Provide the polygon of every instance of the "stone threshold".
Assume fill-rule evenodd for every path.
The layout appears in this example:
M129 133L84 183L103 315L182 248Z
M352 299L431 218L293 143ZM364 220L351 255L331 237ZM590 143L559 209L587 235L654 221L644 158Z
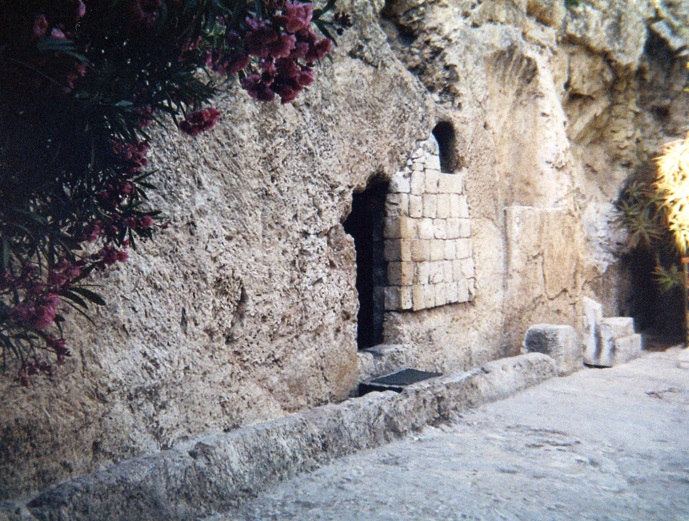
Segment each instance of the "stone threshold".
M462 411L505 398L557 375L557 366L552 358L539 352L489 362L477 369L426 380L410 386L402 392L375 392L337 404L331 404L286 417L241 428L230 433L211 435L178 445L172 449L131 459L104 470L60 484L38 495L23 505L9 502L0 505L0 521L84 521L88 520L169 521L200 519L221 513L254 496L272 484L318 468L339 457L386 444L429 426L454 420Z

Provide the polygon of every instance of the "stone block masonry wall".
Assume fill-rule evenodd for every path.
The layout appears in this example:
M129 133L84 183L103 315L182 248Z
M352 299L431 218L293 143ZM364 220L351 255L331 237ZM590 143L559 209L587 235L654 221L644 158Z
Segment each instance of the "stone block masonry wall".
M475 282L468 203L464 189L464 170L448 173L441 173L437 141L432 138L424 143L414 152L404 168L392 177L386 201L385 244L385 257L387 268L387 285L385 290L385 311L422 310L453 303L468 302L474 298Z

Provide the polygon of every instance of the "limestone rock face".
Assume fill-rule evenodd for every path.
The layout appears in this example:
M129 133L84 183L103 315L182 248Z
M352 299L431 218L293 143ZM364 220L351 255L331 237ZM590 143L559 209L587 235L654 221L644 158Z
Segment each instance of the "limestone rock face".
M93 312L95 326L72 315L67 336L72 339L72 358L53 380L39 379L27 390L6 377L0 381L0 499L10 499L137 455L172 447L202 434L225 431L346 398L358 385L356 245L342 225L352 210L352 196L376 180L390 181L390 192L409 195L407 216L424 220L408 238L400 233L385 276L399 276L399 292L389 291L383 326L385 344L406 345L417 369L450 372L518 353L527 328L536 322L580 327L584 296L601 301L607 315L626 315L626 290L619 261L626 237L614 225L613 203L629 174L645 166L665 140L682 136L689 117L684 63L675 56L685 50L688 6L667 0L591 0L567 9L563 0L392 0L384 1L344 0L337 7L350 12L356 25L339 38L333 60L323 62L317 83L292 105L256 104L233 85L216 102L224 117L213 132L194 139L158 130L152 161L159 189L152 202L164 211L170 227L101 280L108 307ZM455 190L413 186L414 151L436 139L439 145L438 161L452 166L436 178L460 173ZM425 252L436 266L412 259L411 243L425 241L438 252ZM421 281L430 280L434 271L438 291L428 292ZM461 241L439 248L449 234ZM414 287L425 303L414 306ZM462 216L453 217L454 195ZM448 232L452 218L460 228Z

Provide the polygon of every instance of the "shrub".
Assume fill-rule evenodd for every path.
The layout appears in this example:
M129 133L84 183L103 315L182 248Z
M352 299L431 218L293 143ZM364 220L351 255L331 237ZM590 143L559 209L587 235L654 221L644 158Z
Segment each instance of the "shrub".
M0 0L0 65L4 74L0 89L0 120L5 130L0 137L0 344L4 371L13 366L22 384L28 385L31 374L49 374L70 355L63 333L64 305L84 315L90 304L105 305L89 281L92 274L124 261L138 240L152 239L161 215L147 203L147 191L155 189L145 168L149 144L148 126L153 122L175 125L190 137L211 129L222 115L215 108L205 107L222 78L238 77L242 86L255 100L290 102L315 80L314 65L332 50L331 31L341 32L351 21L342 12L325 21L324 15L333 8L333 0L321 10L300 1L189 0ZM316 36L315 27L326 37Z

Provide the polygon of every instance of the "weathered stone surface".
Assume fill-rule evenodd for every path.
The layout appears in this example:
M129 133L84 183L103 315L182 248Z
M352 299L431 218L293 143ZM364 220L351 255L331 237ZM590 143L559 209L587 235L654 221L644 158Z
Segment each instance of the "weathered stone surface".
M599 343L599 326L603 318L603 309L601 304L585 296L583 302L583 337L584 361L593 360L596 356Z
M595 350L586 350L584 354L584 362L589 365L600 367L612 367L626 362L640 355L642 346L641 341L641 335L634 334L634 326L633 319L626 317L611 317L602 319L598 324L596 332L597 340Z
M170 450L134 459L95 474L62 484L33 499L29 504L29 508L38 521L75 521L101 519L136 521L185 520L227 510L234 502L256 493L268 484L314 468L334 458L380 445L420 429L429 424L448 420L463 410L506 397L556 375L556 369L551 357L535 353L489 363L475 371L450 375L413 385L401 393L373 393L340 404L321 407L308 412L244 428L229 434L220 434L185 443Z
M224 116L213 133L192 139L159 131L153 165L160 190L153 202L167 214L171 224L155 243L143 244L128 264L110 272L103 280L108 307L93 313L96 326L70 316L73 356L53 380L38 380L27 390L6 379L0 382L0 498L11 498L145 453L175 446L192 437L279 417L346 397L357 383L355 248L341 225L350 212L353 192L363 190L371 179L394 179L392 189L399 197L389 216L406 210L417 222L414 239L395 238L385 254L389 262L415 262L417 282L394 294L402 310L385 313L385 343L411 345L420 369L445 372L467 369L518 351L527 327L541 321L580 327L583 296L593 296L613 315L624 314L630 293L618 260L627 240L614 223L614 202L630 173L644 169L664 141L684 136L689 113L684 62L671 56L672 37L686 38L688 3L665 0L591 0L572 10L555 0L503 0L436 2L417 0L343 0L337 7L356 14L354 27L339 38L334 58L319 71L319 80L294 105L256 104L232 86L216 100ZM449 152L458 171L449 177L439 172L439 147L431 132L440 121L455 129ZM425 192L442 195L454 179L445 228L423 218ZM430 262L445 262L451 250L469 257L454 260L430 281ZM672 35L647 30L646 25L665 21ZM430 247L444 236L468 241Z
M578 333L572 326L560 325L539 324L530 327L525 334L524 347L527 352L536 352L546 354L555 360L560 375L567 375L583 368L583 355L582 348Z
M358 363L358 382L362 382L383 375L393 373L402 369L415 366L416 360L416 355L412 346L408 345L383 345L385 344L361 350L357 353Z

